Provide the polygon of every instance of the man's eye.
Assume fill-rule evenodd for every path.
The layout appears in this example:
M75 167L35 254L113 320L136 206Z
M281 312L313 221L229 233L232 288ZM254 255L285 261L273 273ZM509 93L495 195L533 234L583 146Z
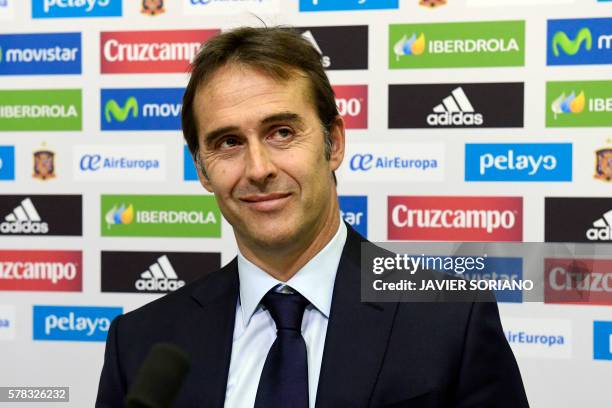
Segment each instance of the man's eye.
M222 148L230 148L238 145L240 143L239 142L238 138L234 137L227 137L220 141L219 147Z
M289 137L293 134L292 133L291 129L287 128L279 128L274 132L274 136L277 136L282 139Z

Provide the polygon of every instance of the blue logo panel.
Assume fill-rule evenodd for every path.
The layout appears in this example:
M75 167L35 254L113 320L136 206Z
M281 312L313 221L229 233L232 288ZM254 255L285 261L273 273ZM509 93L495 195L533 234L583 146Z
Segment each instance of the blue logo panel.
M503 144L465 144L465 181L515 181L538 182L567 182L572 181L572 143L516 144Z
M39 340L62 341L84 341L101 342L105 341L112 321L115 317L123 313L122 307L94 307L72 306L33 306L33 340Z
M99 17L118 17L122 16L122 0L32 0L32 18L76 18Z
M367 228L368 221L367 196L340 196L339 201L340 209L342 214L342 218L356 230L360 234L367 239L368 227Z
M181 130L181 111L184 88L142 88L138 89L101 89L101 110L100 114L102 131L141 130Z
M0 146L0 180L15 180L15 151L13 146Z
M399 9L399 0L320 0L300 0L300 12L332 11L355 10L389 9Z
M184 181L197 181L198 179L197 171L194 164L192 156L186 144L183 149L184 155L183 153L184 167Z
M55 33L53 34L6 34L0 35L0 75L38 75L61 74L81 74L81 33Z
M523 279L523 263L522 258L506 257L487 257L484 261L484 268L480 271L467 271L463 274L466 279L471 280L497 280L515 282ZM494 291L497 302L518 303L522 303L523 299L522 290L498 290Z
M594 330L593 334L594 348L594 360L612 360L612 321L594 321Z
M579 65L602 64L612 64L612 18L591 18L589 19L565 19L548 21L547 42L547 65Z

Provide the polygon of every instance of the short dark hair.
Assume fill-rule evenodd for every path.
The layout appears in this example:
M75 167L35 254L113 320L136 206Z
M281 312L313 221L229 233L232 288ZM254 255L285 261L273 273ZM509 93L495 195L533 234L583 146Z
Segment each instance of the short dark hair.
M296 30L289 27L240 27L215 36L203 45L191 65L191 76L183 97L182 114L182 131L191 154L197 159L198 143L197 124L193 109L194 97L199 87L205 84L218 69L230 63L234 63L261 70L273 78L282 81L290 80L296 73L304 74L309 83L310 96L323 127L326 157L329 161L331 154L331 128L338 114L334 93L321 62L321 55L308 40L302 37Z

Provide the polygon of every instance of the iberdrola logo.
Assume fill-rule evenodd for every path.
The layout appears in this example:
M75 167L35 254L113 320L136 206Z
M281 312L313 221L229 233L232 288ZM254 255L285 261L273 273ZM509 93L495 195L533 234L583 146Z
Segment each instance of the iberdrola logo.
M424 53L425 49L425 36L423 32L417 37L416 33L413 33L409 39L407 35L403 35L401 39L397 42L395 44L393 48L396 56L396 61L399 61L400 56L406 56L413 55L418 56Z
M119 225L132 224L134 217L134 209L131 203L127 208L123 203L119 208L115 205L106 213L105 220L109 229L113 225Z
M107 123L111 123L112 119L119 122L125 122L131 113L132 118L137 118L139 109L138 102L136 98L132 96L128 98L125 102L123 106L121 106L113 99L109 100L105 105L105 119Z
M577 96L573 91L568 97L564 92L557 98L552 102L551 109L554 114L554 118L557 119L557 115L566 114L570 113L573 114L581 113L584 109L586 101L585 95L582 90Z

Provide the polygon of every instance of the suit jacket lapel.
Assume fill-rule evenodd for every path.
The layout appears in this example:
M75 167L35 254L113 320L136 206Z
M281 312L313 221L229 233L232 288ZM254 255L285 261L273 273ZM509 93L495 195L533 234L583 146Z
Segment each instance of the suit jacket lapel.
M217 407L222 408L224 404L231 353L236 309L239 288L236 257L231 262L220 270L212 274L192 291L192 297L199 305L195 313L192 331L193 335L190 340L193 360L191 377L195 378L199 387L195 391L199 396L198 407Z
M371 395L382 363L397 307L397 303L362 303L360 298L361 294L361 277L360 266L362 238L347 224L348 231L347 240L340 261L335 282L329 322L326 337L316 400L316 408L339 407L363 407L367 406Z

